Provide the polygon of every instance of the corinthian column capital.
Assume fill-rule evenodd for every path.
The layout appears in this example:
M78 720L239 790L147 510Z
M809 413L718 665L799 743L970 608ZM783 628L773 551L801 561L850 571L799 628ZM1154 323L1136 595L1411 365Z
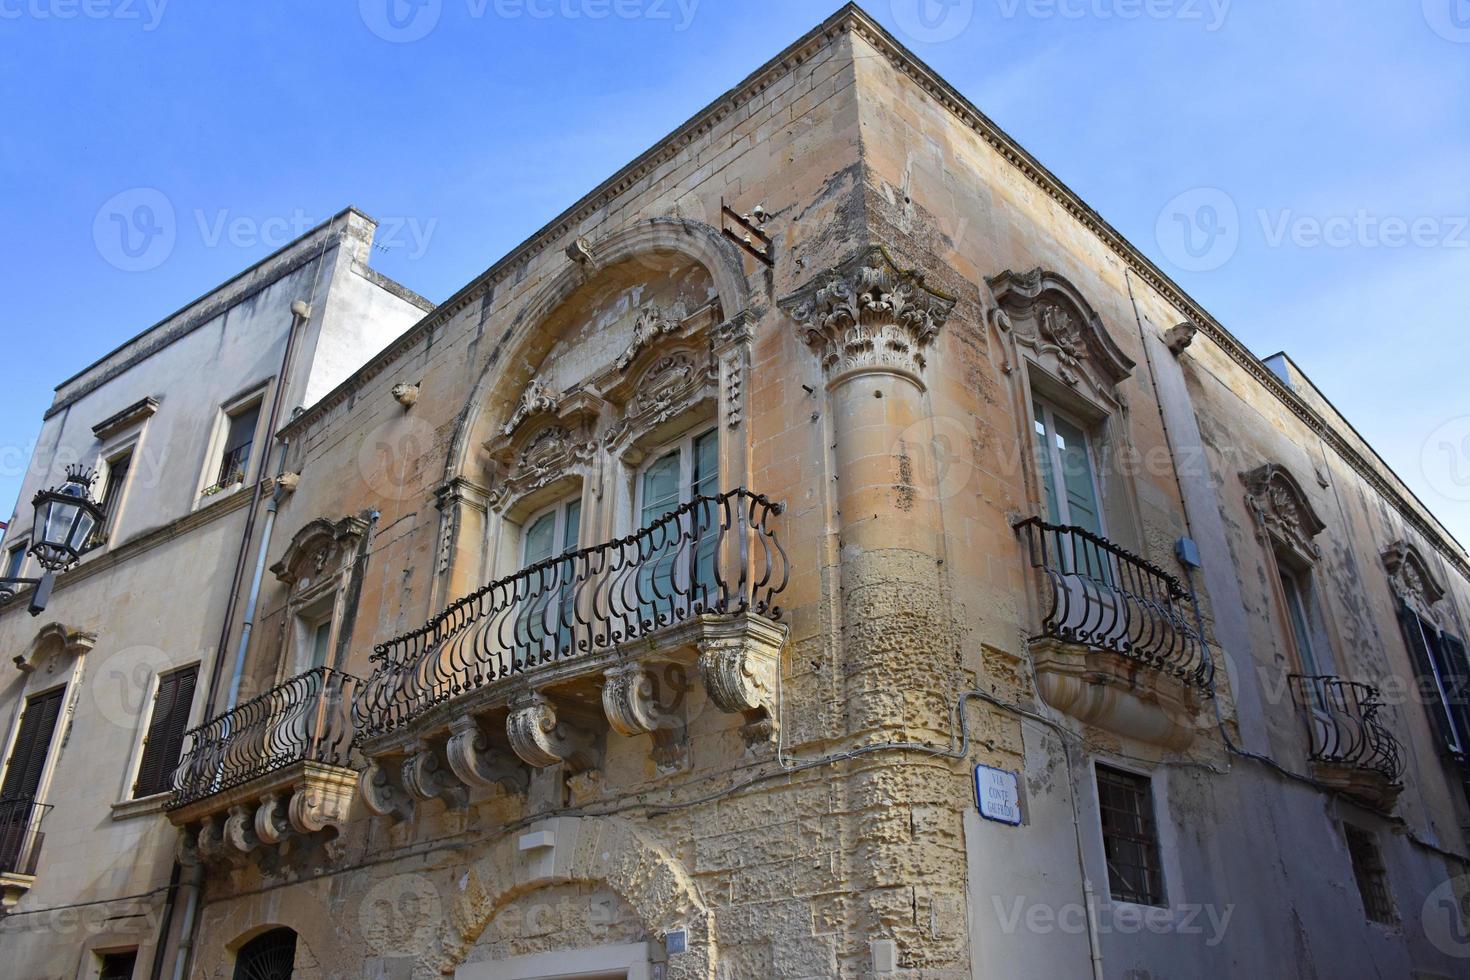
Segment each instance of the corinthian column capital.
M956 299L926 286L923 272L900 268L882 245L872 245L835 267L821 273L778 305L800 325L805 340L817 350L830 384L855 374L874 372L903 374L922 387L921 374L925 364L925 352L955 307Z

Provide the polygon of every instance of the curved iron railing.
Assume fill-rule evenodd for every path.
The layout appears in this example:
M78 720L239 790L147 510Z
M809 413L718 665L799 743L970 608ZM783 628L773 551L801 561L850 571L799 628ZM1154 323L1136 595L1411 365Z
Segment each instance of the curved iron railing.
M348 767L352 750L351 704L362 682L353 676L320 666L296 676L187 732L186 750L174 772L173 791L166 808L173 809L248 782L301 760Z
M37 802L31 797L0 797L0 873L34 876L44 835L40 828L45 815L52 809L51 805Z
M775 597L787 586L788 562L771 524L782 505L742 488L718 495L697 497L630 536L553 557L490 584L457 601L423 627L377 646L372 657L378 666L364 684L353 710L360 739L394 730L430 707L507 676L609 647L699 614L753 611L776 620L782 614Z
M1380 718L1380 691L1371 685L1328 675L1294 675L1289 678L1298 706L1301 710L1310 736L1310 758L1314 761L1347 765L1379 772L1391 782L1397 783L1403 771L1402 745Z
M1214 667L1186 606L1191 594L1166 570L1081 527L1053 525L1033 516L1014 525L1027 539L1031 563L1045 587L1044 610L1039 638L1051 638L1108 650L1174 675L1201 688L1210 685Z

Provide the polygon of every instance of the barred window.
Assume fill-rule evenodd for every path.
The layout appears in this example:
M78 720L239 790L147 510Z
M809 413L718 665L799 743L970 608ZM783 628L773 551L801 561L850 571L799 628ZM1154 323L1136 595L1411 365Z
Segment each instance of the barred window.
M1371 833L1351 824L1343 824L1351 864L1367 918L1372 922L1391 923L1397 921L1388 886L1386 868L1376 841Z
M1115 900L1154 906L1163 905L1165 900L1151 782L1148 777L1098 765L1096 771L1102 829L1111 897Z

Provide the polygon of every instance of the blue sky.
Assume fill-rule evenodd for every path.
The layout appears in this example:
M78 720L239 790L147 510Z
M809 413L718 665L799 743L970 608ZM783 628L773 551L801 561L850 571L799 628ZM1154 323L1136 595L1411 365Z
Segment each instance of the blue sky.
M0 514L11 510L53 384L349 203L398 226L375 266L431 299L442 300L587 191L834 10L835 0L384 0L216 5L162 0L0 0L0 213L6 383L0 387ZM1470 543L1470 328L1470 0L1291 0L870 0L866 7L1164 268L1258 354L1287 350L1461 540ZM130 258L105 233L110 203L143 195L174 212L172 246Z

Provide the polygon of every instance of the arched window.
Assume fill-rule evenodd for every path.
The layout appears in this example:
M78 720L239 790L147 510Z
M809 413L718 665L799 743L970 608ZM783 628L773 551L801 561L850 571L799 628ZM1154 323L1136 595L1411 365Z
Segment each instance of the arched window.
M233 980L291 980L296 949L297 935L292 929L283 927L270 930L245 943L237 952Z

